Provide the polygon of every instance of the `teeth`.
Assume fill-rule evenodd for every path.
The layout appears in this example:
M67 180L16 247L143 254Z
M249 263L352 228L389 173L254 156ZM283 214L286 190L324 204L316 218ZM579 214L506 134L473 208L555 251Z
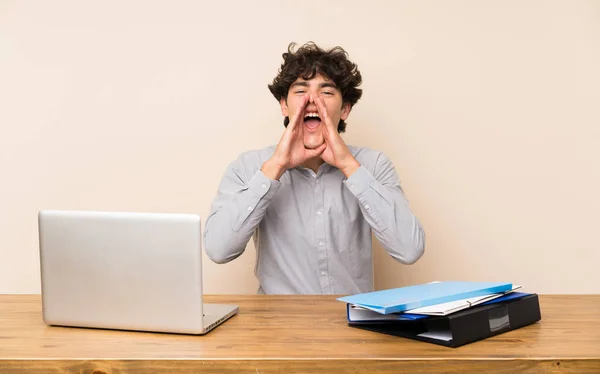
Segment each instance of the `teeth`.
M318 113L306 113L305 116L305 118L310 117L318 117Z

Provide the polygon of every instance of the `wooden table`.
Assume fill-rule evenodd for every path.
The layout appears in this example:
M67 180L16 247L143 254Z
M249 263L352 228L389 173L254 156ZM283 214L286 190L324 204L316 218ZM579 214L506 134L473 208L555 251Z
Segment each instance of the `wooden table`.
M205 336L194 336L45 326L41 318L41 298L37 295L0 295L0 373L140 373L285 373L302 372L353 373L358 372L381 373L499 372L503 373L556 372L600 373L600 295L561 296L555 295L540 295L542 320L536 324L457 348L450 348L362 330L347 326L344 304L329 296L273 296L255 295L233 296L207 296L208 302L237 303L241 312Z

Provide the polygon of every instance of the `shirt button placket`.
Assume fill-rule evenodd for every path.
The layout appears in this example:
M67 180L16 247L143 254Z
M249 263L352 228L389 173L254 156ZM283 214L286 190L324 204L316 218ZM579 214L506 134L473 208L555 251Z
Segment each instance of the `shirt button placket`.
M315 229L317 246L319 279L322 291L325 293L331 292L328 274L328 270L327 241L325 229L324 199L322 181L317 178L315 181L314 196L315 210L315 219L316 225Z

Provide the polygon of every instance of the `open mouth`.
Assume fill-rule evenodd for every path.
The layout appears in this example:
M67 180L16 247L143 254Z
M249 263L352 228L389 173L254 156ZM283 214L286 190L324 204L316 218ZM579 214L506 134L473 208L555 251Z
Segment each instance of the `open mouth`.
M304 119L304 123L306 127L310 130L314 130L321 124L321 120L317 113L306 113Z

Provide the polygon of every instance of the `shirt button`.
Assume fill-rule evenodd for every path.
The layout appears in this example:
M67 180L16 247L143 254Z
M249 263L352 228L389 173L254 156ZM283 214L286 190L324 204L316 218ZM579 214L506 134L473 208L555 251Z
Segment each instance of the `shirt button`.
M323 270L321 273L322 276L325 276L326 274L325 270L324 272Z
M321 216L322 212L321 214L321 211L317 211L316 215L317 214L319 216Z
M352 191L355 191L356 189L355 185L351 185L350 188Z
M319 242L319 246L323 247L324 246L324 242Z
M267 185L266 184L262 184L262 188L265 189L267 188Z
M368 210L370 209L369 205L365 205L365 209Z
M247 210L250 211L254 210L253 209L252 206L248 206Z

